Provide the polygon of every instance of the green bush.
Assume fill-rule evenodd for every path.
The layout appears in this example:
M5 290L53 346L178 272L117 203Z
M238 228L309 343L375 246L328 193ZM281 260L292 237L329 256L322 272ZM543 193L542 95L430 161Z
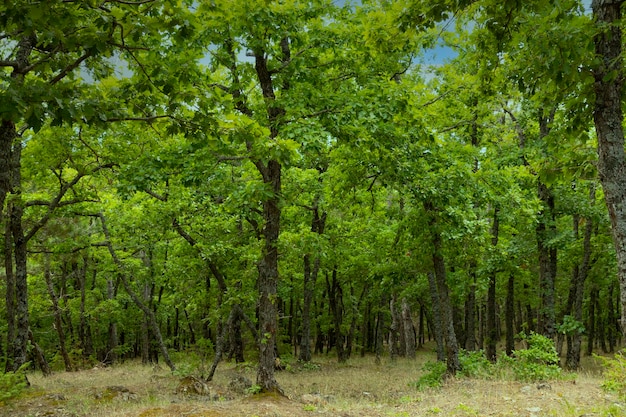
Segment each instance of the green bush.
M432 388L437 388L442 386L446 372L447 368L445 362L436 361L436 362L429 361L425 363L422 369L427 372L423 375L415 382L412 385L419 389Z
M601 356L594 355L596 358L601 360L604 370L603 374L604 380L601 386L604 390L618 394L622 400L626 400L626 359L624 350L616 353L613 358L599 357Z
M526 341L528 348L514 351L514 356L511 362L513 372L518 380L527 381L544 381L558 378L561 374L561 369L559 365L559 358L555 347L554 340L533 332L532 331L530 335L520 334L521 338Z
M483 378L492 375L493 365L485 356L483 350L475 351L471 351L461 350L459 353L459 361L461 366L460 375L470 378Z
M12 398L16 397L26 388L27 384L26 380L24 376L24 370L27 368L28 364L24 364L17 372L11 372L0 374L0 403L3 403Z

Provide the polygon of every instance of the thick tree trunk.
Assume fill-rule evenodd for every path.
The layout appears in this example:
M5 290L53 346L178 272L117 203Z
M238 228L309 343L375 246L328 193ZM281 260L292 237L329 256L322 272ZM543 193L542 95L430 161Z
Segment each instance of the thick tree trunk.
M488 360L495 363L497 358L497 347L498 335L496 321L496 269L489 272L489 284L487 298L487 321L486 356ZM492 226L492 237L491 246L495 249L498 243L499 233L499 225L498 208L495 208Z
M15 271L16 321L16 336L13 345L14 360L13 365L14 371L20 368L27 360L27 349L29 337L29 318L27 272L27 243L22 226L23 208L20 203L12 205L12 209L10 215L10 224L14 248ZM21 152L17 149L22 146L18 144L14 150L14 154ZM19 164L18 166L15 175L19 175ZM19 184L21 180L15 181ZM15 162L19 161L18 157Z
M441 236L439 232L436 217L436 210L430 202L424 204L426 210L431 217L429 221L433 254L432 252L432 257L438 296L442 320L442 327L444 338L446 345L446 362L448 375L455 375L460 369L460 364L458 355L459 349L454 328L453 313L452 304L449 295L449 291L446 274L445 261L442 252L443 249Z
M13 357L14 359L13 345L15 338L15 319L16 315L15 310L15 276L13 268L13 243L10 226L10 213L13 205L9 203L7 209L7 215L5 219L4 252L4 256L6 283L6 296L7 328L7 342L6 357L5 372L13 371Z
M623 73L621 9L624 0L592 0L592 7L598 31L594 39L596 53L600 60L594 71L595 82L594 86L595 92L594 119L598 143L598 169L612 226L612 235L616 253L621 296L622 332L626 334L626 156L624 148L624 137L622 103L624 78Z
M442 315L440 299L438 293L436 277L434 273L430 272L427 275L428 280L432 306L432 317L433 331L436 343L437 361L445 361L445 349L443 332L444 322Z

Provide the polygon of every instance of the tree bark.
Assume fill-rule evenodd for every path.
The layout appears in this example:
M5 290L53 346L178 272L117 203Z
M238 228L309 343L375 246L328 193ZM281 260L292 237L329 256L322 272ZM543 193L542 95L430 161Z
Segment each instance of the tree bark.
M595 50L600 62L594 69L595 89L594 120L598 142L598 172L603 188L612 228L612 235L617 257L618 275L620 286L622 316L621 321L622 332L626 334L626 156L624 148L624 137L622 104L624 76L623 72L621 10L624 0L592 0L592 8L598 30L594 38Z
M438 293L436 278L434 273L428 271L427 276L428 280L432 306L432 319L433 329L436 345L437 361L445 361L445 349L443 331L443 319L441 309L441 305Z
M460 364L458 355L459 349L454 328L452 305L450 300L446 274L445 261L442 252L443 248L441 236L437 224L435 207L429 201L423 205L430 216L429 223L431 236L432 250L433 250L432 257L438 296L442 319L442 327L444 338L446 345L446 362L448 375L455 375L460 369Z
M7 215L5 219L4 252L4 257L6 281L6 292L7 328L7 342L6 357L5 372L13 371L13 357L14 359L13 343L15 339L15 319L16 315L15 310L15 277L13 267L13 244L10 226L10 221L9 214L13 208L10 202L7 206Z

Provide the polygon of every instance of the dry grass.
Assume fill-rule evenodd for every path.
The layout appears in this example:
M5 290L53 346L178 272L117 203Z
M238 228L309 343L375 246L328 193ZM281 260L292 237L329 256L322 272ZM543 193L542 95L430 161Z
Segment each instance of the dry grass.
M44 416L55 417L145 417L188 416L199 417L222 416L340 416L345 417L368 416L454 416L461 417L484 416L538 417L542 416L585 417L611 417L626 416L626 406L599 388L601 377L594 361L586 357L584 363L586 369L570 379L550 383L551 388L538 390L536 385L506 380L481 380L460 378L448 381L441 389L420 391L409 385L423 374L422 367L425 361L432 359L431 353L421 352L415 361L401 359L393 363L387 360L378 366L372 358L354 358L346 364L338 365L333 357L324 356L315 358L316 369L292 369L278 373L277 378L289 398L266 395L242 395L229 391L228 384L233 375L243 375L254 381L255 371L252 366L236 366L232 364L221 364L214 381L210 383L211 393L220 398L184 397L175 393L179 378L170 374L167 370L130 363L110 368L101 368L72 373L59 373L47 378L34 374L29 376L32 386L20 399L0 408L0 417ZM106 388L110 386L124 386L134 394L123 398L106 395Z

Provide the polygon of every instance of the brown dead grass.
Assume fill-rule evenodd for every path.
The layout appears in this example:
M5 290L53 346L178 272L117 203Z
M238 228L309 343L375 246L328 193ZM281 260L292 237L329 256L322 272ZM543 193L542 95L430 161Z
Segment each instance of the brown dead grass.
M433 356L428 352L421 352L416 360L384 361L378 366L372 358L353 358L346 364L337 364L333 356L325 356L314 358L320 369L292 369L277 373L277 378L288 397L272 395L242 395L229 391L228 384L233 375L242 374L254 382L255 372L253 366L237 366L233 364L221 364L214 381L209 384L212 396L216 395L219 399L203 397L184 397L175 393L179 378L171 375L167 370L130 363L110 368L100 368L72 373L61 373L45 378L38 374L29 375L32 386L23 396L0 409L0 417L87 417L136 417L291 416L299 417L326 416L354 417L359 416L411 417L416 416L453 416L460 417L493 416L529 417L552 416L574 417L585 416L611 417L626 416L626 405L619 403L615 397L604 392L599 387L602 380L597 366L591 358L584 358L584 369L575 376L563 381L550 382L551 388L539 390L536 385L504 380L452 379L441 389L420 391L409 385L423 374L422 365ZM136 399L126 400L101 396L108 386L124 386L136 395Z

